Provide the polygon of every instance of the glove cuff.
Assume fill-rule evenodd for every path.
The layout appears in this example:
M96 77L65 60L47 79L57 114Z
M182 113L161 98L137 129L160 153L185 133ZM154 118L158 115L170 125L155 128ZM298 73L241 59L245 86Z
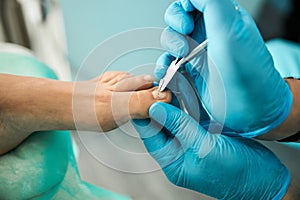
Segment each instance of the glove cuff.
M285 100L286 99L285 103L282 107L282 114L272 123L264 127L254 131L243 133L239 133L240 136L248 138L252 138L266 133L276 128L282 124L283 122L288 116L291 110L293 101L293 97L292 94L289 89L288 89L287 92ZM288 88L289 88L287 84L286 82L287 88Z
M272 200L282 200L286 193L289 187L291 180L290 174L287 168L286 171L286 176L285 176L286 178L285 182L284 182L282 187L275 197L272 198Z

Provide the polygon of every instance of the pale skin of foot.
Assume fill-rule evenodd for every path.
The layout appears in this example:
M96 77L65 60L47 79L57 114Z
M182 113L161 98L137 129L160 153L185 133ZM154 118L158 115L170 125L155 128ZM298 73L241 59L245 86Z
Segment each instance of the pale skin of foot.
M67 82L48 79L29 77L4 74L0 74L0 156L13 149L31 134L36 131L49 130L74 130L101 131L105 132L114 129L132 119L148 118L148 110L152 103L159 101L166 102L171 102L171 95L168 91L164 98L155 99L152 93L157 88L152 88L153 81L149 75L134 76L124 72L107 72L102 75L94 79L80 82Z

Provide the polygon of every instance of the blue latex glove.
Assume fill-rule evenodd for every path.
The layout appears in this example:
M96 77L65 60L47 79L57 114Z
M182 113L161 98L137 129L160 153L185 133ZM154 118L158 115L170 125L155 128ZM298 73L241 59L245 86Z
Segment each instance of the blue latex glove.
M209 121L200 124L191 117L179 109L169 104L161 103L156 103L151 106L149 113L153 120L150 124L148 120L136 120L136 128L143 140L144 144L154 159L158 162L166 176L170 181L178 186L184 187L220 199L281 199L285 193L289 184L290 178L288 170L277 158L272 152L262 145L254 140L241 137L231 137L221 134L212 134L206 131L206 128L212 132L221 130L219 126L214 127L214 124L209 125ZM163 130L160 126L164 126Z
M155 73L158 79L162 78L171 61L176 57L183 57L192 49L206 38L209 40L207 53L199 55L189 63L185 65L185 69L194 81L196 87L198 92L201 97L203 105L211 117L245 137L254 137L265 133L280 125L287 117L291 108L292 96L288 86L276 70L271 56L253 20L243 8L234 0L183 0L177 1L170 5L165 14L165 20L169 27L164 32L162 36L162 45L171 54L164 54L159 58L157 67ZM187 35L194 39L187 38Z
M287 78L287 77L300 78L300 45L297 43L280 39L274 39L272 40L267 42L267 46L273 58L275 66L278 71L281 75L282 77Z

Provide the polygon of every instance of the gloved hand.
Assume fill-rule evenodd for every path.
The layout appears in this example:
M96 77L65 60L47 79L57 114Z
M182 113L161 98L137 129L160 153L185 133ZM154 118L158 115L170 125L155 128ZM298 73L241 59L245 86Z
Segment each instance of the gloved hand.
M178 186L184 187L220 199L281 199L284 195L289 184L290 178L288 170L277 158L272 152L262 145L254 140L241 137L229 137L222 134L211 134L223 129L212 123L206 122L200 124L191 117L179 109L171 105L164 103L155 103L150 108L149 114L153 120L150 124L148 120L135 120L135 126L151 156L158 162L166 176L170 181ZM163 130L160 126L164 126ZM206 129L210 130L210 133Z
M155 72L156 78L160 79L164 74L171 61L176 57L183 57L199 43L201 43L207 37L209 41L206 54L201 54L184 66L187 72L193 80L206 110L212 118L216 120L246 137L254 137L265 133L280 125L286 118L290 111L292 100L292 96L288 86L274 67L271 55L268 51L262 38L253 20L243 8L234 0L181 0L173 3L167 10L165 16L165 21L169 26L163 34L161 39L163 47L171 54L163 54L158 61L158 66Z

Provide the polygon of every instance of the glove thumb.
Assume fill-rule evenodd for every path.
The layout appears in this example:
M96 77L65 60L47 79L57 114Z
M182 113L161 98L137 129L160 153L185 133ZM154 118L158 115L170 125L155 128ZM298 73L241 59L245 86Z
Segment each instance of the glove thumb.
M150 108L149 113L150 117L166 128L172 135L178 139L184 149L187 149L194 145L195 141L201 141L204 136L208 135L206 130L199 125L192 117L188 115L178 108L166 103L159 102L153 104Z

